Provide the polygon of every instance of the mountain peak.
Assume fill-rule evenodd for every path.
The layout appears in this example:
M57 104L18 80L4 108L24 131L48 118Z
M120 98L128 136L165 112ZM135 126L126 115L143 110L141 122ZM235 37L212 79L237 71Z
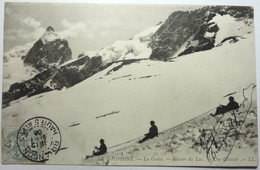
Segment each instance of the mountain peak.
M44 44L48 42L54 41L58 39L60 39L60 38L54 31L53 27L49 26L46 30L42 37L41 36L41 40L42 40Z
M54 32L54 31L53 27L50 26L45 30L49 32L50 31Z

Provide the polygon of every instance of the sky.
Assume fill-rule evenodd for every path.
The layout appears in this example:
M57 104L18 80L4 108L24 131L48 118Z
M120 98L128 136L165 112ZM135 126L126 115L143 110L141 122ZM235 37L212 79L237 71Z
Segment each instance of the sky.
M140 32L157 24L162 21L165 21L171 13L177 10L192 10L200 7L196 6L171 5L147 4L115 4L73 3L13 3L5 3L4 22L4 53L15 47L24 45L36 41L41 37L48 26L52 26L56 32L63 38L67 40L72 51L73 58L86 51L93 51L98 50L111 44L117 40L127 40Z

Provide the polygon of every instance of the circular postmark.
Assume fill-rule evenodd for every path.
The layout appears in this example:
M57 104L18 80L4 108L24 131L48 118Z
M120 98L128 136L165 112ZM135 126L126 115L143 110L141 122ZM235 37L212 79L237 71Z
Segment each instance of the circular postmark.
M23 156L32 161L37 162L44 162L48 160L51 155L55 155L59 150L61 145L61 135L60 131L58 127L53 121L48 118L44 117L35 117L26 121L19 129L17 135L17 145L19 149Z

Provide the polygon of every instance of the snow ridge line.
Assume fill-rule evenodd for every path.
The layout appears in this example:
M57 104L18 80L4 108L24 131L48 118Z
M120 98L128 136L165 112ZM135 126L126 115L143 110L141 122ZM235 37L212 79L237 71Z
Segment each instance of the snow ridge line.
M180 124L165 130L157 134L164 134L165 132L178 127L197 118L202 116L212 111L218 107L214 107L214 108L210 110L203 113L202 114L195 117ZM144 137L142 136L136 138L123 143L118 144L107 148L107 149L111 149L122 145L125 144L126 144L139 139Z
M216 109L218 107L214 107L214 108L203 113L202 114L195 117L180 124L165 130L159 133L159 134L163 134L165 132L178 127L184 124L196 119L212 111Z

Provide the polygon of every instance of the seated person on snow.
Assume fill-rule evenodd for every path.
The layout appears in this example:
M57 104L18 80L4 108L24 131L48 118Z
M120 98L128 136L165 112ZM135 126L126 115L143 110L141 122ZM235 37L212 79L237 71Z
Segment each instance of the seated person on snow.
M145 134L145 136L141 141L140 139L139 143L142 143L147 140L150 139L155 138L153 137L158 136L158 130L157 126L156 126L154 121L152 121L150 122L151 126L149 130L149 133Z
M99 148L96 146L95 145L95 150L93 152L94 157L95 156L105 154L107 152L107 148L104 142L105 142L102 138L100 141L100 145L101 144Z
M226 106L222 105L219 106L219 108L218 106L214 115L212 114L209 115L214 116L222 114L232 110L238 110L239 106L239 105L235 100L234 102L234 97L230 96L229 98L229 102Z
M86 158L84 159L92 158L92 157L104 154L107 152L107 148L104 142L105 142L102 138L100 141L101 146L100 144L100 147L95 146L94 149L96 150L93 151L93 155L86 155Z

